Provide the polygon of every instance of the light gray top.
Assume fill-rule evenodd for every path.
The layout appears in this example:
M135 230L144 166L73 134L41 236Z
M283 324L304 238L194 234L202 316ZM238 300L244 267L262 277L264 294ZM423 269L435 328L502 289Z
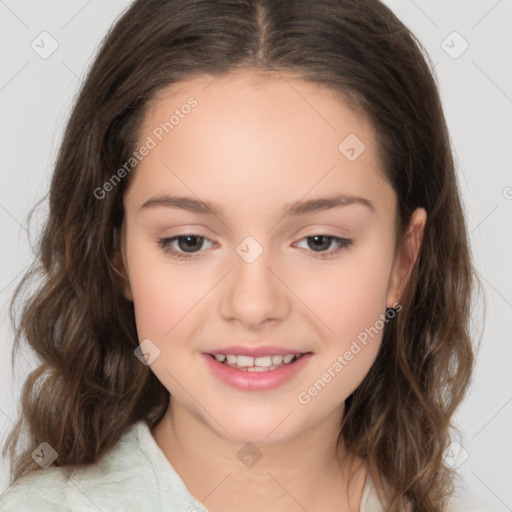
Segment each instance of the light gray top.
M50 467L36 471L23 477L6 491L0 498L0 512L157 512L208 512L206 508L190 494L184 483L155 441L147 424L141 420L126 431L116 446L102 457L96 464L71 470L67 468ZM385 512L376 494L372 481L368 475L363 492L360 512Z

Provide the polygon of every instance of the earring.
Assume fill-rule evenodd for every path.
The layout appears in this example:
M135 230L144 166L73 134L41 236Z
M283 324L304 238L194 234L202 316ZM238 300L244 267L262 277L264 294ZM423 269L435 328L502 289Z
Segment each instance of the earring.
M389 308L386 308L386 317L390 318L394 318L394 317L398 311L399 312L402 308L402 306L400 302L398 301L396 302L395 302L394 306Z

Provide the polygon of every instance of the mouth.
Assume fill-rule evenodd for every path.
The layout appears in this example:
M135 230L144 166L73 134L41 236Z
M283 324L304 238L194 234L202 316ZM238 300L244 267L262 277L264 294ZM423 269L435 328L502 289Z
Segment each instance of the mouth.
M235 389L245 391L263 391L275 389L293 380L304 371L313 356L313 352L293 352L293 349L276 347L260 347L234 346L228 348L215 350L210 353L202 353L201 355L207 367L214 378Z
M274 355L266 355L255 357L246 355L230 354L207 354L221 364L237 370L249 372L266 372L276 370L285 366L292 365L307 353L294 353Z

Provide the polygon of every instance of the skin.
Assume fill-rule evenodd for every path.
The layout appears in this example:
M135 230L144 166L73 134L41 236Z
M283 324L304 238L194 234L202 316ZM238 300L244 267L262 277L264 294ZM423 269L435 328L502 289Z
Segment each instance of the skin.
M151 431L156 441L192 494L212 512L248 511L359 510L367 471L361 463L347 495L347 455L342 445L339 459L334 454L346 398L359 386L377 357L382 337L382 330L307 404L301 404L296 397L324 374L365 328L373 326L387 308L398 302L419 251L426 217L425 209L417 209L411 217L402 246L395 247L396 197L380 166L373 128L362 115L321 86L293 78L245 71L216 78L203 76L170 87L151 105L140 133L140 143L192 95L199 104L138 164L124 198L125 216L122 237L122 254L116 256L127 299L133 300L139 340L150 339L161 352L150 367L172 396L165 418ZM313 351L313 357L300 373L276 389L264 391L233 390L210 373L200 354L235 344L255 346L272 344L290 348L290 353ZM337 194L360 196L372 202L374 210L357 203L292 217L282 217L282 208L294 202ZM166 206L140 208L150 197L173 193L220 204L222 215L204 215ZM206 238L202 246L197 242L200 257L181 261L158 245L159 239L192 233ZM321 260L310 237L321 234L350 239L353 245ZM352 163L337 148L349 134L355 134L367 147ZM264 251L252 264L244 261L235 249L248 236L252 236ZM254 444L263 456L252 468L245 467L236 454L248 441ZM336 243L325 243L319 251L337 249ZM178 241L171 244L179 252Z

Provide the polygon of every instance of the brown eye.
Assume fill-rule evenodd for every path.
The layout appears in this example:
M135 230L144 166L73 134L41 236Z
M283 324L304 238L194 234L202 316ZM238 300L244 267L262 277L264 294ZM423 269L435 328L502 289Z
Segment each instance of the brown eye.
M165 238L158 240L158 246L165 252L179 259L185 259L200 256L203 251L201 251L206 240L209 244L213 243L205 237L193 234L185 234L172 237Z
M307 244L314 250L324 251L330 248L333 237L329 237L324 235L314 235L316 236L307 237L308 242L311 241L313 242Z
M319 235L314 235L303 238L299 243L306 239L307 247L304 248L313 253L314 258L327 258L349 248L352 244L352 240L324 234L317 234ZM332 249L333 242L335 248Z
M194 252L202 248L203 242L203 237L192 235L194 236L183 236L177 237L179 249L185 252Z

